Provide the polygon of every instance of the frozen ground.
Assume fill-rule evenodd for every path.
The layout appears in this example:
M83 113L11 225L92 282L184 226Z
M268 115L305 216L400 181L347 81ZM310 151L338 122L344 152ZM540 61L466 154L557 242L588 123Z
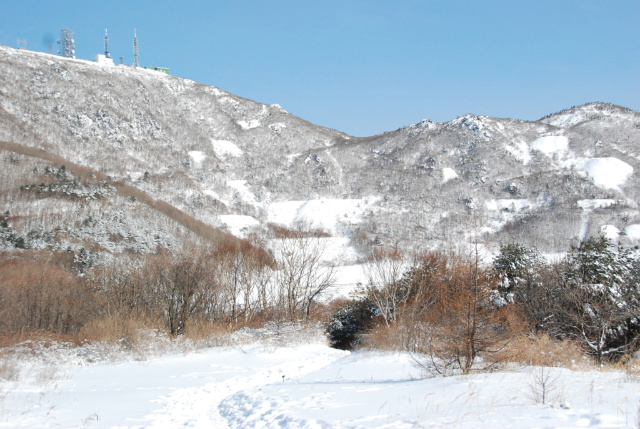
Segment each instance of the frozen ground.
M3 362L3 375L20 372L15 381L0 381L1 397L0 427L37 428L180 428L420 428L424 427L513 428L639 427L640 384L634 376L621 371L574 371L547 367L546 403L541 403L540 368L526 367L467 376L423 378L409 354L366 351L352 353L330 349L316 336L315 340L290 342L288 346L261 339L238 341L234 346L214 347L178 353L174 352L139 360L127 355L116 355L115 361L94 358L95 353L58 349L28 360Z

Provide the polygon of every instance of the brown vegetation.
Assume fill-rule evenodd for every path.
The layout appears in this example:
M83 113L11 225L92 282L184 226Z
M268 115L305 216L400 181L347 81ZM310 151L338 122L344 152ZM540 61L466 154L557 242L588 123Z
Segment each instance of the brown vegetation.
M317 299L332 284L333 268L320 265L323 248L317 237L301 232L298 238L281 239L276 247L277 258L262 248L259 242L229 238L207 246L187 244L175 252L162 251L149 255L120 255L109 264L86 268L79 276L71 254L42 251L13 252L0 255L0 326L5 337L4 343L35 336L62 336L69 341L121 341L135 343L140 329L159 329L173 336L187 334L202 337L206 333L252 325L259 325L269 320L288 321L317 318L323 309L314 310Z

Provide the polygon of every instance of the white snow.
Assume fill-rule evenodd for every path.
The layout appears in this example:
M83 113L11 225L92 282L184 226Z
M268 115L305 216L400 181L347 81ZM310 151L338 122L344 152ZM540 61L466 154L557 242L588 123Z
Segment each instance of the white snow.
M286 124L281 122L276 123L270 124L267 126L273 131L278 133L282 131L282 130L286 128Z
M486 209L496 211L500 210L502 211L519 212L528 208L532 205L531 201L527 199L499 199L495 200L487 200L485 203Z
M640 224L634 224L627 226L624 230L624 231L628 239L633 240L633 241L640 240Z
M277 104L271 104L271 107L276 109L284 113L289 113L284 109L283 109L281 105Z
M208 189L207 190L203 190L202 193L211 197L215 199L220 199L220 197L215 191Z
M258 204L254 194L249 190L246 180L230 180L226 182L227 186L237 191L237 196L244 201L253 204Z
M544 200L532 201L528 199L498 199L494 200L489 200L485 201L485 206L487 210L494 213L489 213L489 223L485 228L485 232L492 233L499 230L507 224L515 220L523 212L538 208L546 204Z
M348 265L356 262L360 256L356 250L350 245L350 238L346 237L327 237L322 239L324 246L324 254L322 260L333 263L337 265ZM342 284L347 279L338 279Z
M230 156L237 157L243 154L243 151L234 143L230 141L224 140L212 140L211 143L214 151L219 158L224 159Z
M531 155L529 149L529 147L525 141L521 140L520 141L514 142L510 145L505 145L505 149L510 153L520 160L524 165L528 164L531 159ZM496 123L502 127L503 127L501 123Z
M201 167L206 157L202 151L189 151L188 154L189 156L197 167Z
M226 226L230 233L234 235L239 237L246 238L247 234L254 228L260 225L260 222L252 216L242 215L220 215L219 220Z
M446 167L442 169L443 175L442 184L443 182L443 184L449 181L458 177L458 174L451 168Z
M564 136L543 136L531 143L531 149L539 151L550 157L557 155L566 159L559 163L563 168L574 168L584 175L590 177L596 186L608 189L618 189L624 185L633 172L633 167L623 161L613 157L599 158L588 157L584 158L575 158L568 146L568 139Z
M256 128L262 125L259 119L251 119L253 120L245 121L237 121L238 125L245 130Z
M601 233L607 238L613 242L617 242L619 238L620 230L616 227L613 225L603 225L601 228Z
M331 349L319 342L301 343L285 346L263 341L229 347L217 347L190 353L160 356L144 361L92 364L86 361L80 366L70 361L57 361L55 368L41 362L17 361L23 375L18 381L0 381L2 400L0 426L31 428L180 428L333 428L337 429L396 428L511 428L636 427L640 389L636 378L620 370L597 371L544 368L551 376L547 389L547 403L536 402L536 376L540 374L540 367L514 367L510 370L461 376L425 378L414 365L414 356L404 353L365 351L352 353Z
M613 189L617 189L624 184L633 172L633 167L626 163L614 157L609 157L605 158L583 158L576 161L576 169L585 173L592 179L595 185L604 188Z
M587 199L583 200L578 200L577 205L581 208L586 211L591 211L595 209L601 208L605 208L615 204L617 200L611 199Z
M554 154L558 154L565 153L569 150L568 143L568 139L563 136L545 136L539 138L530 144L533 150L537 150L543 153L548 156L552 156Z
M268 208L268 221L271 222L291 226L298 222L302 222L310 224L314 227L323 229L335 235L337 234L339 228L339 224L352 224L359 223L366 209L377 200L374 198L365 198L363 199L325 199L315 200L278 202L270 204Z
M336 283L331 291L329 291L331 295L330 298L345 298L351 296L357 290L360 284L365 284L367 279L366 274L364 271L364 266L359 264L354 265L343 265L336 267Z

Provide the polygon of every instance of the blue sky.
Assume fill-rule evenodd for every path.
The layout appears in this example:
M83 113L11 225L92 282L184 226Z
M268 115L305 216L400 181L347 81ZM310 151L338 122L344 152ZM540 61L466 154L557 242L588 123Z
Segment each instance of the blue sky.
M592 101L604 101L640 110L640 0L593 1L589 0L420 0L240 0L58 1L0 0L0 44L17 47L17 39L26 40L28 50L47 52L49 44L55 45L62 27L75 31L76 58L91 59L103 50L104 29L108 27L112 57L131 65L133 29L137 28L141 66L169 66L171 74L211 85L262 103L280 104L285 110L308 121L359 136L374 135L426 119L443 122L467 113L532 120L562 109Z

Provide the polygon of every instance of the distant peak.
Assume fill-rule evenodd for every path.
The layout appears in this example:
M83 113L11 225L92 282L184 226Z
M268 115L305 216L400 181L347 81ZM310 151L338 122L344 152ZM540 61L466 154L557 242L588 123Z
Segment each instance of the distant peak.
M570 127L585 122L601 119L615 115L633 114L638 113L631 109L621 106L609 103L601 102L592 102L581 105L572 107L543 117L539 121L552 125L562 127Z

